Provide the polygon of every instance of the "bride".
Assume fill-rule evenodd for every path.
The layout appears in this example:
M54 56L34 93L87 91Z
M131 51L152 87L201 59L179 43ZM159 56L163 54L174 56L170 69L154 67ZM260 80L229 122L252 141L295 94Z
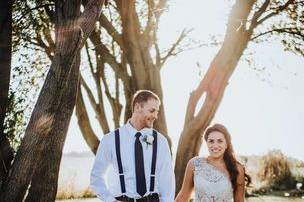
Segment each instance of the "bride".
M182 187L175 200L175 202L184 202L189 201L193 188L195 192L195 202L229 202L227 201L243 202L245 197L245 181L248 185L251 181L249 176L245 172L244 167L236 160L231 141L231 137L227 129L222 124L216 124L213 126L208 128L205 133L204 138L207 144L209 155L206 157L193 157L188 163L186 169Z

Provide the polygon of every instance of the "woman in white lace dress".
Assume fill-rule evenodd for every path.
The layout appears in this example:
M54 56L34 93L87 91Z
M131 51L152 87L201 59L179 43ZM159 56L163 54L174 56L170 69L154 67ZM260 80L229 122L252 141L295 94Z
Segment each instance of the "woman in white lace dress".
M195 202L226 202L230 201L239 202L243 202L245 197L245 182L250 183L250 177L246 174L243 166L236 160L231 143L231 136L225 127L220 124L215 124L215 125L207 129L205 133L204 138L206 141L209 153L208 157L194 157L188 162L185 173L184 181L182 187L175 200L175 202L188 202L194 188L195 194Z

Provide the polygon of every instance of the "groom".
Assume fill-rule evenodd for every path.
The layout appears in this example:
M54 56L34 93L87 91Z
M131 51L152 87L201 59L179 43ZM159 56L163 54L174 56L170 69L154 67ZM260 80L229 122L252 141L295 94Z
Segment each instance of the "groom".
M153 92L146 90L140 90L135 93L132 102L132 115L125 125L106 135L102 139L99 146L91 173L91 186L97 197L106 202L115 202L119 201L128 202L174 202L175 184L171 157L167 139L161 134L153 129L153 122L157 119L160 103L159 97ZM108 168L112 168L112 175L107 175ZM108 179L106 182L106 174Z

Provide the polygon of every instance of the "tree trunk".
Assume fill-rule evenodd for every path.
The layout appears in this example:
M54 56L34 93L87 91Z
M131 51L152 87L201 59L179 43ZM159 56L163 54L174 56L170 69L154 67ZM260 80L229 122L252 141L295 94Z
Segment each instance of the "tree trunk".
M42 154L48 145L46 141L50 140L51 133L59 130L66 131L67 125L58 125L63 118L58 116L64 108L66 92L69 85L68 79L71 74L72 68L75 65L77 56L85 41L93 29L96 21L99 16L103 0L90 0L80 18L75 19L72 10L67 8L66 12L58 12L59 15L57 19L56 34L56 47L54 59L51 66L46 79L39 96L28 125L26 129L25 135L16 156L8 182L1 196L6 202L14 202L22 201L27 190L38 162L44 160ZM56 9L63 9L67 6L76 6L70 1L56 1ZM63 142L65 137L56 137ZM57 153L61 153L63 151L57 150L53 150ZM59 21L59 19L65 19L68 21ZM65 136L65 131L59 134ZM60 145L57 149L61 147ZM64 142L59 143L63 144Z
M146 89L154 91L158 95L162 102L163 96L161 85L160 72L160 67L155 66L153 63L152 57L150 54L151 42L152 38L146 38L146 35L140 33L140 25L138 15L137 15L134 2L131 0L120 1L122 2L119 6L122 24L122 35L123 43L125 46L124 53L130 65L132 74L131 82L133 82L134 90ZM169 142L171 147L171 141L167 133L167 126L165 117L164 106L163 101L162 103L158 119L155 124L155 128L165 135Z
M161 83L160 69L158 67L154 67L154 68L149 70L148 74L150 79L150 85L151 85L149 89L156 93L159 96L162 103L161 104L159 113L158 118L155 123L155 128L161 132L163 134L164 134L168 141L170 149L171 149L172 145L172 142L167 130L167 124L165 114L165 108L163 100L163 92L162 88Z
M2 0L0 3L0 90L0 149L0 188L2 183L6 179L10 166L11 162L13 158L13 154L12 149L8 140L4 132L4 121L6 113L8 102L8 95L10 79L11 61L12 32L12 0Z
M58 177L63 147L65 140L70 120L74 109L77 91L79 74L80 56L79 52L71 73L68 80L69 85L66 90L65 95L66 95L62 101L62 106L61 110L57 115L59 118L57 123L58 127L50 131L50 135L48 136L46 148L42 152L42 158L38 163L32 178L31 183L30 189L25 201L28 202L41 202L39 201L50 202L55 201L57 191ZM77 0L77 3L81 1Z
M45 149L42 152L42 159L37 162L37 166L33 175L29 191L25 201L28 202L36 202L43 201L48 202L55 201L57 191L58 177L63 147L65 141L66 135L75 104L78 84L80 61L80 52L79 50L67 81L68 85L65 90L61 105L61 110L56 114L58 122L53 124L58 126L52 129L45 141L46 143ZM80 10L81 0L71 0L61 4L56 4L56 12L58 21L68 27L73 27L75 24L68 25L69 21L72 22L80 16ZM71 45L77 41L76 39L70 38L65 41ZM65 18L65 13L69 13L69 18Z
M203 133L210 123L214 116L223 96L226 87L228 83L228 81L245 49L250 39L252 33L247 31L245 26L247 18L252 8L254 1L247 1L237 0L233 7L230 15L226 34L223 45L213 60L206 74L198 87L191 95L189 99L188 104L185 121L184 122L184 128L181 134L177 151L175 168L176 184L176 194L180 190L183 180L185 169L188 162L191 158L198 155L201 146ZM203 94L206 96L202 107L196 116L194 113L198 101ZM237 19L244 19L242 20L235 20Z

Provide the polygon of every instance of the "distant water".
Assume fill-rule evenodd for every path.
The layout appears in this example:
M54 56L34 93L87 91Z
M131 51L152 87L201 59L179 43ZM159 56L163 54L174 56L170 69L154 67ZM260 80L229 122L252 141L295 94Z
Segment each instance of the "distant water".
M84 153L71 153L63 155L60 167L58 183L58 193L65 193L67 197L70 196L79 197L84 191L88 189L89 185L91 168L92 168L95 156L90 152L86 152Z

